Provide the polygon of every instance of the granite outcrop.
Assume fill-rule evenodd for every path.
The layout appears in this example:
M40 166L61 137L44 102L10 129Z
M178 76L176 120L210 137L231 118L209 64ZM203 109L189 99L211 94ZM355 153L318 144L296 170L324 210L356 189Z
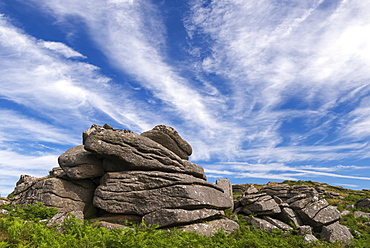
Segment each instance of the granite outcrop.
M238 191L243 188L244 192L235 201L234 213L243 215L246 220L256 228L263 229L270 232L274 229L280 229L286 231L290 231L294 228L298 229L308 242L316 240L320 238L330 242L337 241L348 242L353 238L350 229L338 223L342 215L335 206L331 206L315 188L304 185L299 185L277 184L267 185L259 189L250 184L248 185L240 185L235 187Z
M224 218L224 210L233 208L232 190L231 183L225 178L212 183L207 181L202 167L187 160L192 153L192 147L171 127L159 125L150 130L139 135L127 130L115 129L107 124L103 126L93 125L83 133L83 144L69 149L58 158L59 167L53 168L48 177L38 178L22 175L11 195L13 204L25 204L41 202L48 206L56 207L62 212L80 212L87 218L100 221L110 226L123 224L127 221L138 222L144 221L148 224L156 225L160 228L167 228L178 227L184 230L197 230L201 233L209 235L221 228L231 232L239 227L235 221Z

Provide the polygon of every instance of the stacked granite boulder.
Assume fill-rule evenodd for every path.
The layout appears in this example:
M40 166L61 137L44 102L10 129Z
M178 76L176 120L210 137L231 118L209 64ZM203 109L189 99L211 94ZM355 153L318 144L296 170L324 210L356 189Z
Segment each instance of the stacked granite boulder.
M13 204L21 204L43 202L49 206L54 206L63 211L83 211L85 218L95 217L99 220L119 224L128 221L139 221L143 220L148 224L156 224L162 227L171 227L176 226L185 230L191 230L199 225L201 220L208 220L204 229L209 234L221 227L230 232L238 227L236 222L222 217L225 209L230 209L233 205L231 184L225 179L218 180L215 184L207 182L203 168L189 161L188 157L192 154L192 148L173 128L162 125L156 126L151 130L138 135L130 131L114 129L108 125L101 126L94 125L83 133L83 145L71 148L61 155L58 160L60 167L54 168L49 177L40 179L27 176L22 176L12 194Z
M252 185L244 185L244 193L236 199L234 212L245 216L245 219L257 228L269 231L276 229L280 229L288 231L293 229L292 226L295 226L305 238L308 242L317 239L313 234L321 238L330 242L335 241L349 242L353 237L349 229L339 223L341 215L337 208L329 205L327 201L320 197L316 189L305 185L298 185L290 186L286 184L277 184L275 185L266 185L259 190Z

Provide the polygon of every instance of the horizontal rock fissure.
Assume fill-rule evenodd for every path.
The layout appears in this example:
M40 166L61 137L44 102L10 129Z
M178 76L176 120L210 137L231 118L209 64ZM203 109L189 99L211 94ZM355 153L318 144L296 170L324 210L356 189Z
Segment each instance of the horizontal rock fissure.
M147 191L155 190L172 187L175 186L189 186L195 185L200 186L207 187L218 190L219 191L223 193L222 189L220 189L216 187L212 187L212 185L203 184L199 183L190 183L183 182L185 183L180 182L178 183L172 183L167 185L155 187L146 188L141 190L127 190L125 191L120 189L115 191L116 190L108 189L104 189L100 188L99 190L101 191L110 192L114 192L118 193L123 192L130 192L141 193Z
M89 203L84 201L83 200L71 198L71 197L62 196L57 194L57 193L50 191L45 191L47 192L43 192L43 194L51 194L56 196L60 198L67 199L74 201L86 203Z

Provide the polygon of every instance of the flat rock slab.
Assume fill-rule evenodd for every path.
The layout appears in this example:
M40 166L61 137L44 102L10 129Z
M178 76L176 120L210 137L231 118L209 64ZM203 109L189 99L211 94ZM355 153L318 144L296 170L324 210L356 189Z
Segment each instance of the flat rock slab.
M66 174L66 175L72 179L83 179L99 177L103 176L105 173L102 161L94 154L90 152L85 150L83 144L69 149L58 158L58 162L60 166Z
M221 219L210 221L206 223L200 223L192 224L176 228L183 231L194 231L199 234L207 236L211 236L217 232L221 229L226 232L230 233L240 228L237 222L234 221L226 218L222 218L224 219Z
M244 205L242 212L246 213L247 214L268 215L273 214L277 214L281 212L281 210L279 206L273 198L269 195L266 195L259 197L258 200L248 205Z
M195 210L175 209L161 209L150 213L144 216L143 219L146 224L156 224L162 227L182 225L194 222L194 221L207 219L211 217L219 217L224 215L224 211L215 209L199 209Z
M94 201L94 206L95 206L111 213L145 215L156 210L163 209L172 209L176 208L187 209L211 208L222 209L227 209L231 207L230 202L223 192L212 187L201 185L175 185L171 186L138 191L118 192L109 191L107 184L101 184L95 192Z
M92 203L95 187L91 180L68 181L60 178L48 178L44 179L41 179L32 186L26 190L17 195L15 195L12 204L20 204L24 205L29 203L34 204L38 202L43 202L47 206L51 206L55 207L61 211L67 212L76 211L83 211L86 217L94 215L96 211L95 207L92 206Z
M280 229L288 231L293 230L293 228L287 224L279 220L273 218L269 216L263 216L263 219L267 221Z
M254 228L259 229L265 230L266 232L270 232L274 229L279 229L278 227L266 220L259 218L250 216L246 216L244 217L247 221L247 222L251 224Z
M219 190L220 192L224 192L222 188L219 185L208 182L203 179L198 178L191 175L179 173L171 173L159 171L125 171L123 172L108 172L101 178L99 190L111 192L128 192L148 190L153 189L172 186L177 185L190 185L195 184L207 186Z
M370 220L370 213L368 213L360 211L354 211L354 216L355 218L362 217L369 218Z
M113 163L103 165L105 171L115 172L119 171L136 170L149 170L171 172L178 172L193 175L200 178L205 179L204 169L197 165L186 160L181 159L179 156L162 145L150 139L126 130L120 130L106 129L97 125L93 125L91 128L84 132L84 145L85 149L94 153L101 157L110 159Z

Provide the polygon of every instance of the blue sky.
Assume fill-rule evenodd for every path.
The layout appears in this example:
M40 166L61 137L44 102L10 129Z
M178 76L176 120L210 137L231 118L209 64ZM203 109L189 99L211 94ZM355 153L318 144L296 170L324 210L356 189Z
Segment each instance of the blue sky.
M93 124L109 124L115 128L132 130L138 134L160 124L172 126L193 146L193 153L190 160L204 167L209 181L227 177L232 183L265 183L269 181L300 180L319 181L354 189L369 188L370 176L370 3L362 0L306 0L188 0L1 0L0 8L0 195L10 194L20 174L44 177L51 168L57 166L57 157L66 150L81 143L81 133Z

